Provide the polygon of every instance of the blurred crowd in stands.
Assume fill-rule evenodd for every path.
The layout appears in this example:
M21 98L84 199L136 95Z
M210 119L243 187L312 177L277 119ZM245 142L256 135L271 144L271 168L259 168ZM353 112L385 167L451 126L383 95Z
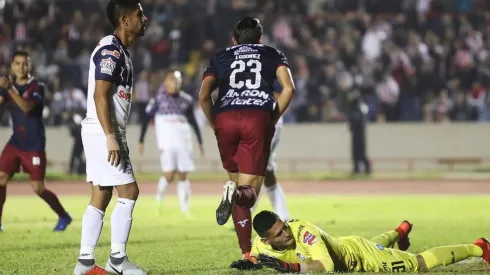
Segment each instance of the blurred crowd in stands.
M183 90L197 97L202 73L210 56L219 48L229 46L234 23L246 14L260 18L265 30L263 42L276 47L285 53L289 60L298 91L284 120L288 123L345 121L347 93L359 91L368 107L368 119L373 122L392 121L444 122L453 121L490 121L490 1L486 0L142 0L142 5L149 20L145 35L131 50L135 72L132 123L138 122L150 97L156 92L161 84L163 72L170 67L182 70L185 79ZM31 54L34 75L47 84L45 116L47 125L68 125L74 113L85 114L87 77L91 53L101 37L111 33L111 27L105 16L106 0L0 0L0 75L8 75L12 51L26 48ZM9 125L8 116L0 111L0 125Z

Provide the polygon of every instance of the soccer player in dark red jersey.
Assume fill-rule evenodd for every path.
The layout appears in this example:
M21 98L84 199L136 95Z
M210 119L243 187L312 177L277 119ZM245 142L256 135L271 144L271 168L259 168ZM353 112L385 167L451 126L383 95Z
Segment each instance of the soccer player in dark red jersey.
M11 77L0 77L0 105L9 108L13 124L13 134L0 155L0 230L2 229L1 224L2 211L6 198L6 185L15 173L22 171L29 174L32 188L36 194L44 200L60 218L53 231L64 231L73 220L64 209L56 195L45 187L46 158L45 147L46 142L45 129L42 119L44 95L44 85L29 74L31 66L28 52L18 51L13 54L11 66Z
M233 41L234 46L218 51L211 59L204 73L199 98L202 109L215 133L221 157L223 168L228 172L230 180L224 186L222 200L216 211L217 224L224 225L232 215L243 258L248 258L250 253L252 228L250 208L254 205L263 182L270 154L272 140L275 130L275 125L288 106L293 96L295 89L286 57L275 48L262 44L263 29L258 19L251 17L245 17L237 23L234 30ZM273 83L277 79L282 88L282 93L275 100ZM217 101L213 104L211 94L217 87L219 91Z

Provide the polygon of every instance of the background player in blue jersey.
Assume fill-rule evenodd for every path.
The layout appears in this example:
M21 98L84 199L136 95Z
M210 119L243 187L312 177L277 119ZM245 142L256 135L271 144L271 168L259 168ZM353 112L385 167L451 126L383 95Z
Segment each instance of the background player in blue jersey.
M0 155L0 231L2 230L1 221L3 208L6 198L6 185L16 172L20 172L20 168L30 176L31 185L35 193L45 201L58 214L59 219L54 229L56 231L63 231L73 220L62 206L56 195L45 187L46 158L45 147L46 142L45 129L42 119L42 114L44 106L44 85L36 80L30 73L31 63L27 52L18 51L13 54L11 66L11 77L0 77L0 105L6 105L9 109L13 125L13 134Z
M218 51L211 59L204 73L199 98L202 109L215 133L224 169L228 172L230 179L223 188L223 196L220 204L216 211L217 223L223 226L232 215L243 258L248 258L251 247L251 236L252 232L250 208L254 205L263 182L266 169L269 158L275 125L288 106L293 96L295 88L286 57L275 48L261 44L263 31L258 19L251 17L245 17L237 23L234 30L233 41L234 46ZM283 88L282 93L275 100L273 82L277 79ZM211 93L215 88L219 89L217 101L213 104Z
M181 209L183 213L189 216L189 202L191 191L190 183L186 174L195 170L193 155L191 133L191 128L195 131L202 156L204 153L201 133L194 114L194 102L191 96L183 91L181 91L182 81L181 72L174 70L169 70L165 74L163 83L155 97L150 100L146 108L146 118L142 124L140 138L140 153L143 154L144 150L144 138L150 120L154 118L155 131L157 140L157 145L160 151L160 159L163 176L159 179L156 196L157 202L157 211L160 213L165 191L168 185L178 178L177 193Z

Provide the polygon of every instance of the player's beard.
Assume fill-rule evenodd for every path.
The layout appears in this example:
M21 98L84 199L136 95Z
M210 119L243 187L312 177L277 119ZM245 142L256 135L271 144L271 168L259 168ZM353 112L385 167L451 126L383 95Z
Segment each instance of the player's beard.
M138 33L138 36L141 37L145 35L145 30L146 24L142 24L142 25Z

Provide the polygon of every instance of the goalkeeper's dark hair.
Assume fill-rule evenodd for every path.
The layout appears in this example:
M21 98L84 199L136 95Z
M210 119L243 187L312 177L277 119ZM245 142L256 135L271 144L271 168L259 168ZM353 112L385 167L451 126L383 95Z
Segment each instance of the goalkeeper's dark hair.
M239 21L236 25L234 29L234 33L233 34L237 44L258 44L263 34L263 30L262 26L257 18L251 17L245 17Z
M256 215L253 220L253 227L259 236L264 237L267 235L268 229L269 231L279 218L277 214L271 211L265 210L263 210Z
M110 0L106 8L106 12L108 19L114 28L117 28L119 25L119 18L124 15L127 15L136 9L139 8L140 0Z

